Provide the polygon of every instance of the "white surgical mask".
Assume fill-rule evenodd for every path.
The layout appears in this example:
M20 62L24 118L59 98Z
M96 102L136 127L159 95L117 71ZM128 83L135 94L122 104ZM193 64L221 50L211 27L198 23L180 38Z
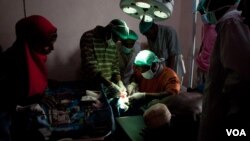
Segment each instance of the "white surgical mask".
M117 44L113 41L112 37L112 33L110 39L106 40L106 41L109 47L110 46L115 46Z
M152 79L153 78L155 74L151 69L151 67L149 70L143 73L142 72L142 76L146 79Z
M123 53L127 54L131 53L132 49L133 48L128 48L124 46L122 46L121 49Z

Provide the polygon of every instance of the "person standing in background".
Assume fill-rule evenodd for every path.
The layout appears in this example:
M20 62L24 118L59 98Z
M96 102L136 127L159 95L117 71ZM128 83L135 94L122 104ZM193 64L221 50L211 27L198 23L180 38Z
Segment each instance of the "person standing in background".
M210 64L210 57L212 53L213 48L216 40L217 34L215 28L215 24L210 24L209 21L207 21L204 4L204 1L200 1L200 2L197 9L200 12L202 21L203 22L202 31L202 35L201 40L202 38L200 49L196 58L197 68L197 82L196 86L197 90L201 93L203 93L204 89L205 82L208 72Z
M153 22L148 22L144 21L144 17L140 22L139 29L140 27L140 32L147 37L148 45L150 50L152 51L158 56L165 59L165 65L170 68L174 70L177 74L182 83L184 75L186 71L182 54L176 31L171 27L169 26L165 26L157 24L156 24L152 21Z
M209 23L216 24L217 37L211 58L208 77L207 78L205 86L202 111L201 121L199 133L199 141L208 141L231 140L249 140L250 123L249 104L250 95L249 94L250 76L249 71L250 73L250 33L249 28L244 19L244 11L242 16L240 11L237 10L239 0L205 0L206 14ZM229 136L226 130L230 130L237 129L244 135L239 138Z

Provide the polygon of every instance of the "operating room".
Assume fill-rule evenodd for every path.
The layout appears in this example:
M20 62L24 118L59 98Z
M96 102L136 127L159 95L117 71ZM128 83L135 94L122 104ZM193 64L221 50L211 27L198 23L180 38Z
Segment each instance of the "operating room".
M63 80L75 80L78 76L78 68L80 63L79 44L81 35L86 31L93 28L98 25L105 25L113 19L118 18L125 20L129 27L139 34L139 40L142 44L146 42L146 38L139 32L139 24L140 20L131 17L122 11L119 5L120 1L116 0L100 1L96 0L86 1L63 1L59 0L51 1L27 0L25 7L27 16L37 14L45 16L51 20L58 28L58 38L55 44L56 49L49 57L48 61L49 77L54 79ZM193 0L187 0L183 1L177 0L174 3L173 15L166 20L159 21L160 24L170 25L174 27L177 31L183 53L187 72L184 78L184 85L188 85L190 77L189 76L190 61L192 60L193 36ZM12 1L3 0L1 3L1 39L0 43L3 49L4 50L11 46L13 41L15 40L15 33L14 29L16 21L25 16L24 13L24 8L23 1ZM195 29L197 34L196 37L197 51L199 47L200 33L200 23L199 14L197 17L197 25Z
M48 82L45 83L47 87L44 91L45 95L53 96L57 107L56 112L66 114L53 121L55 110L49 106L35 103L28 104L16 103L15 108L17 113L28 110L28 113L38 106L43 110L43 119L35 119L43 128L36 129L43 136L43 141L68 141L107 140L113 141L118 140L125 141L129 140L134 141L152 140L161 138L165 140L174 138L178 139L197 140L203 103L205 82L208 67L202 69L206 74L201 74L199 56L204 36L204 28L201 13L197 9L201 1L214 1L212 0L17 0L0 0L0 32L1 64L8 64L8 60L4 62L4 55L18 40L18 23L20 19L27 19L35 15L46 18L56 29L56 34L51 53L47 55L46 65ZM120 74L122 69L106 79L107 72L93 73L89 64L100 61L91 59L103 55L99 49L88 50L83 47L98 47L99 39L93 39L93 46L89 43L90 35L95 33L92 29L100 29L99 25L104 27L103 32L107 32L103 38L108 45L109 27L113 28L110 32L110 38L116 41L117 52L123 46L124 36L119 34L127 31L126 40L132 32L132 38L140 48L133 61L130 72L134 72L126 84ZM179 49L170 48L167 52L174 52L169 54L154 52L149 42L151 34L148 29L156 25L170 27L173 41L167 45L176 45ZM170 68L170 72L173 76L166 84L166 93L161 90L153 91L162 86L157 83L146 85L153 88L145 88L134 80L151 79L158 76L158 71L161 67L165 69ZM138 111L129 110L136 107L132 104L136 99L145 100L146 96L159 92L159 98L155 99L140 107ZM142 67L138 56L145 50L151 52L156 59ZM34 139L35 135L28 130L21 133L15 133L20 127L9 132L1 131L7 134L19 135L12 140L18 140L18 136L22 137L23 133L28 134L24 138L30 137ZM0 113L0 126L4 125L5 120L11 125L12 116L5 113ZM173 62L161 63L168 60L165 56L174 60L180 59L177 70L171 66ZM98 71L104 71L109 63L99 62ZM1 73L1 85L5 84L5 68ZM112 60L111 66L121 65L119 60ZM115 94L107 95L115 90L118 90L119 95ZM162 39L164 43L170 40L167 36ZM146 72L152 73L152 78L146 76ZM89 52L98 53L89 57ZM248 75L243 72L249 84ZM214 29L210 39L216 34ZM130 86L138 87L130 91ZM184 134L178 138L177 132ZM90 38L94 38L103 34L101 33ZM27 85L37 87L35 83ZM33 119L29 126L33 128ZM90 58L90 63L83 62ZM27 80L32 80L29 73ZM79 93L82 97L76 100ZM119 30L125 26L125 31ZM177 51L176 58L172 56ZM168 95L169 99L161 97ZM13 125L22 120L18 119ZM80 125L73 124L74 120ZM72 119L78 115L79 119ZM92 74L97 75L92 79ZM150 5L139 5L138 3L145 4ZM118 57L122 55L116 52ZM71 112L77 115L73 117ZM139 71L140 75L135 78ZM169 132L166 136L162 134ZM155 66L156 71L152 72ZM96 83L100 84L97 88ZM137 91L146 89L142 92ZM3 141L11 141L7 139ZM100 75L101 77L95 80Z

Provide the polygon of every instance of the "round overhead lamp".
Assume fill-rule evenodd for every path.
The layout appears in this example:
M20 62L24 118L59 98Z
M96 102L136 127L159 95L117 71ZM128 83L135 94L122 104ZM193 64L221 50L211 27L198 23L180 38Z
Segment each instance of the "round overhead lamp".
M139 1L135 3L136 5L137 6L141 8L150 8L150 4L149 4L145 2L144 2Z
M170 15L164 12L157 10L155 12L154 10L154 15L160 18L164 18L162 19L169 17Z
M153 21L153 20L152 16L148 15L141 15L140 16L141 21L143 17L144 16L144 20L145 22L149 22Z
M159 9L155 9L154 14L156 16L159 18L166 19L168 18L172 15L174 3L174 0L154 0L161 3L162 3L162 5L158 5L161 7L156 7ZM163 6L165 7L162 7ZM163 9L165 10L162 10Z
M120 7L122 10L124 12L130 16L131 16L137 19L142 19L142 16L145 15L145 20L150 21L151 20L157 21L161 21L167 19L172 15L174 3L174 0L121 0L120 3Z
M126 7L123 7L122 11L123 9L123 13L124 12L128 14L133 14L137 13L137 12L136 8L134 8L130 6Z

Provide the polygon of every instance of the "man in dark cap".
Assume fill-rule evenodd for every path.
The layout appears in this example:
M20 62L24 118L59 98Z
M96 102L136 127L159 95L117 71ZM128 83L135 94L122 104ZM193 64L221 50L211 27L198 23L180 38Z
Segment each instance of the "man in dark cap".
M175 29L170 26L166 26L154 23L153 21L145 21L143 17L139 25L139 28L141 33L146 36L148 43L148 49L154 52L159 58L163 58L165 59L165 63L164 64L168 67L174 70L177 74L182 83L184 75L186 72L185 66L181 49L177 34L175 30ZM169 2L172 3L173 1Z

